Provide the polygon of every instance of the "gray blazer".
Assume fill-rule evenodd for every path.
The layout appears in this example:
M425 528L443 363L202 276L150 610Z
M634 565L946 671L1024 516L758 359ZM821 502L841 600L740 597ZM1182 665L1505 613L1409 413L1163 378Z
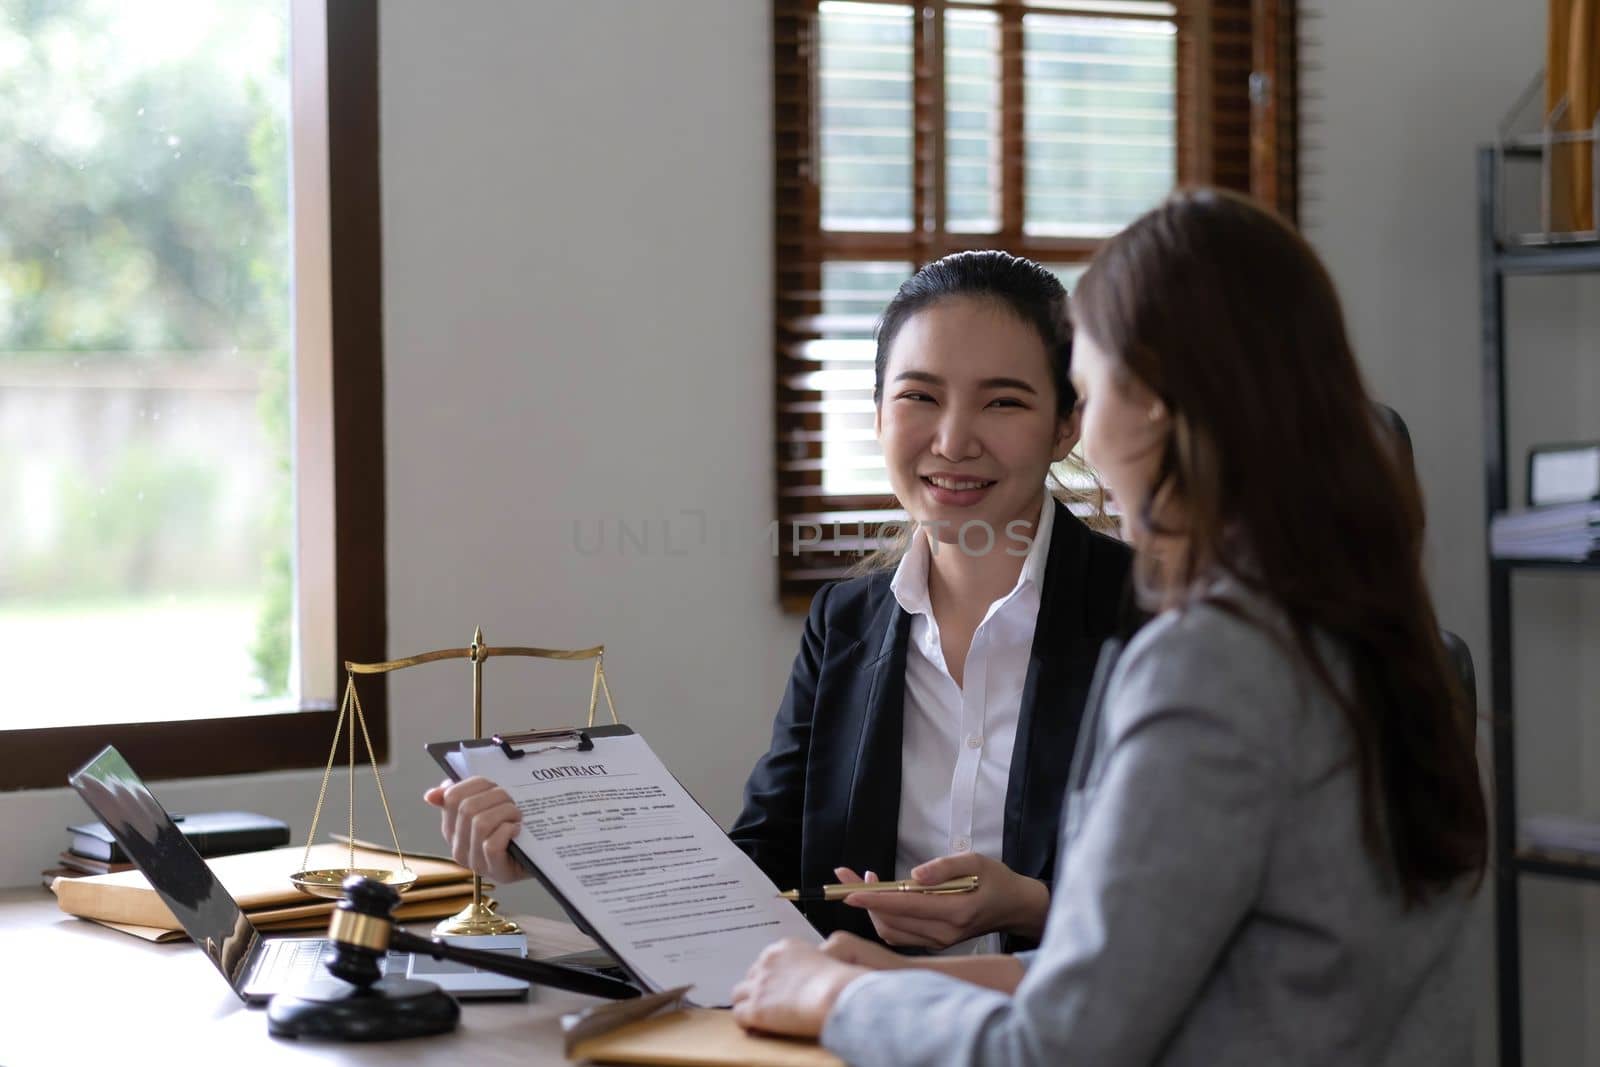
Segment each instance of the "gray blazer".
M1048 926L1013 997L926 971L882 971L851 982L827 1020L822 1043L852 1064L1249 1065L1455 1065L1471 1061L1462 936L1471 896L1465 885L1410 911L1361 843L1358 788L1346 728L1337 706L1270 633L1209 603L1156 617L1116 661L1075 756ZM1260 619L1273 617L1263 602L1226 583L1214 590Z

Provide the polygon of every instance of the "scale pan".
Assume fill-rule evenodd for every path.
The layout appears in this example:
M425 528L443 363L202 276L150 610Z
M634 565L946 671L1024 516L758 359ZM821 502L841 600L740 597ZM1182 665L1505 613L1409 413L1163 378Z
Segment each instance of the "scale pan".
M290 880L300 890L314 896L338 900L343 896L342 882L351 875L361 875L383 883L401 893L412 887L417 881L417 874L408 868L392 869L362 868L333 868L302 871L291 875Z

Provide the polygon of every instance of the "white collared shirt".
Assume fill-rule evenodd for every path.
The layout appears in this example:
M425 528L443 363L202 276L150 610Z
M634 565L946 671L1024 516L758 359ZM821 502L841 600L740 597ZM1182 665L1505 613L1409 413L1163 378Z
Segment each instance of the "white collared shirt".
M891 590L900 606L911 615L906 664L901 789L894 878L908 878L912 868L939 856L971 851L999 860L1002 854L1009 773L1054 520L1054 499L1047 493L1016 586L991 605L973 635L964 667L964 685L958 685L948 671L928 592L928 576L932 550L926 535L918 531L891 581ZM944 951L953 954L999 952L998 934L969 939ZM999 530L994 551L1020 551L1020 544ZM940 544L938 551L961 551L958 545Z

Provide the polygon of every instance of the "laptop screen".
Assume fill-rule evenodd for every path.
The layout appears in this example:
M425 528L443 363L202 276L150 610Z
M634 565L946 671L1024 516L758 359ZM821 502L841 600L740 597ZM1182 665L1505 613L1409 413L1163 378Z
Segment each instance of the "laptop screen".
M143 873L185 930L241 996L245 966L258 935L249 920L159 802L116 749L108 746L92 761L69 777L69 782L110 831L137 869Z

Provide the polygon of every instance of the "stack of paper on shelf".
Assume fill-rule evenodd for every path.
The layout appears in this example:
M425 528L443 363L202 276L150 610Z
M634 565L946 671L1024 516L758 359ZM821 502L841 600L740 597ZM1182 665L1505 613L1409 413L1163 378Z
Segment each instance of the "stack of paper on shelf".
M350 865L351 850L340 844L318 844L306 855L302 846L236 854L206 861L221 882L257 928L266 931L310 930L325 929L336 901L312 897L293 887L288 878L301 869L340 868ZM116 873L76 878L57 878L51 885L62 911L133 933L153 942L184 937L176 919L139 870ZM394 916L401 921L450 916L472 900L472 872L444 859L406 854L405 864L418 875L417 885L404 894ZM392 868L400 865L395 853L357 846L354 853L355 867Z
M1600 821L1558 814L1542 814L1523 818L1520 823L1523 841L1528 846L1540 850L1582 853L1600 857Z
M1491 552L1494 557L1508 559L1539 559L1579 561L1600 557L1600 501L1581 501L1575 503L1556 505L1512 513L1503 513L1494 517L1490 527Z

